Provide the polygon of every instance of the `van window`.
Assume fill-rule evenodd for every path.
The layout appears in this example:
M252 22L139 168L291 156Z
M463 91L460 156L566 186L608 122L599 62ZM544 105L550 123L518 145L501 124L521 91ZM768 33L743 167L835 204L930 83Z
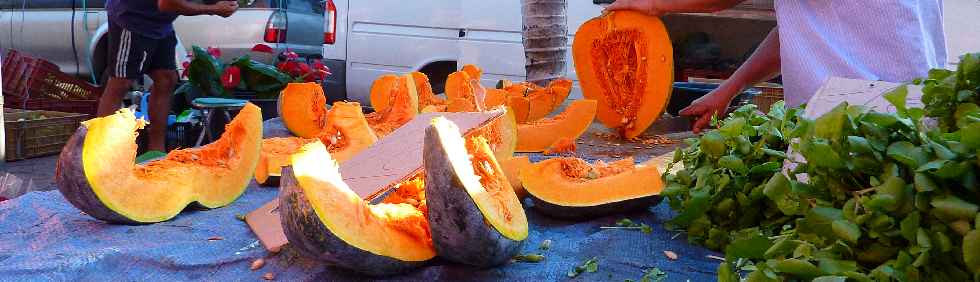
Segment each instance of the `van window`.
M72 0L28 0L27 3L27 9L70 9L72 6ZM18 0L13 2L19 2Z
M324 12L326 0L248 0L242 8L279 8L284 5L288 10L303 13L310 13L322 15Z

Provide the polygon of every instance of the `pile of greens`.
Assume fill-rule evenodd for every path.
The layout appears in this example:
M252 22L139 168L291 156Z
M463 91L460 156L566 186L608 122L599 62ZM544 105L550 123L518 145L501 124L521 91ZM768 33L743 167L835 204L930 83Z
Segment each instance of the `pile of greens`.
M674 157L684 163L685 170L665 176L671 207L681 212L668 228L685 229L691 241L726 253L726 262L719 267L719 281L737 281L741 272L750 281L802 280L839 281L980 281L980 183L977 175L980 170L980 55L965 55L956 71L932 70L927 78L914 82L923 86L922 108L906 106L907 89L901 87L885 96L896 109L896 113L878 113L859 106L843 104L813 121L789 115L800 111L793 109L764 116L738 111L721 123L721 128L689 142L691 146ZM766 176L751 174L753 168L785 158L778 154L756 153L764 148L779 151L789 148L802 157L789 159L797 165L790 173L770 173ZM780 131L772 131L773 123L781 124ZM780 142L760 142L769 139Z

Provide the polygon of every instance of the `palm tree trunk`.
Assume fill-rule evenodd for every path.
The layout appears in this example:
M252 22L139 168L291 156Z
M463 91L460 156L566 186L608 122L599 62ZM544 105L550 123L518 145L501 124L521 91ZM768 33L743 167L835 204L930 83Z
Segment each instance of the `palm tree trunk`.
M555 79L563 76L566 68L567 39L566 0L522 0L523 30L523 41L526 61L525 65L527 81L543 86Z

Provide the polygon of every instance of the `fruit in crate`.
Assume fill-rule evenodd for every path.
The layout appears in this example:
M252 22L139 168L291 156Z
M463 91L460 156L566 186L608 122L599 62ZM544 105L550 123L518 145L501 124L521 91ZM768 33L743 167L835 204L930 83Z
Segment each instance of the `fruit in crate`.
M659 18L632 11L613 11L592 19L583 24L576 33L572 47L572 51L577 75L585 97L599 101L597 117L606 126L617 130L625 138L634 138L640 135L657 119L662 115L670 98L673 78L673 55L672 46L666 28Z
M225 131L217 141L199 148L184 149L171 152L163 159L141 164L134 163L137 149L135 132L144 126L144 122L135 118L134 114L125 108L113 115L92 119L82 123L63 149L56 166L55 180L60 191L69 202L87 214L101 220L127 224L155 223L171 219L192 203L208 208L222 207L234 201L245 191L259 160L262 138L262 121L260 108L248 103L226 127Z

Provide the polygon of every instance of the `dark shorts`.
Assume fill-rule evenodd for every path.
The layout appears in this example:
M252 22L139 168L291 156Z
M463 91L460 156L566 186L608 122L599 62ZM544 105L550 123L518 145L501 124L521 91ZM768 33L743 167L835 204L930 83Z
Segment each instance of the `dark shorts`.
M176 62L175 49L177 42L174 32L168 36L158 39L150 38L128 30L115 24L109 23L109 48L107 70L112 77L120 78L137 79L153 70L176 70Z

